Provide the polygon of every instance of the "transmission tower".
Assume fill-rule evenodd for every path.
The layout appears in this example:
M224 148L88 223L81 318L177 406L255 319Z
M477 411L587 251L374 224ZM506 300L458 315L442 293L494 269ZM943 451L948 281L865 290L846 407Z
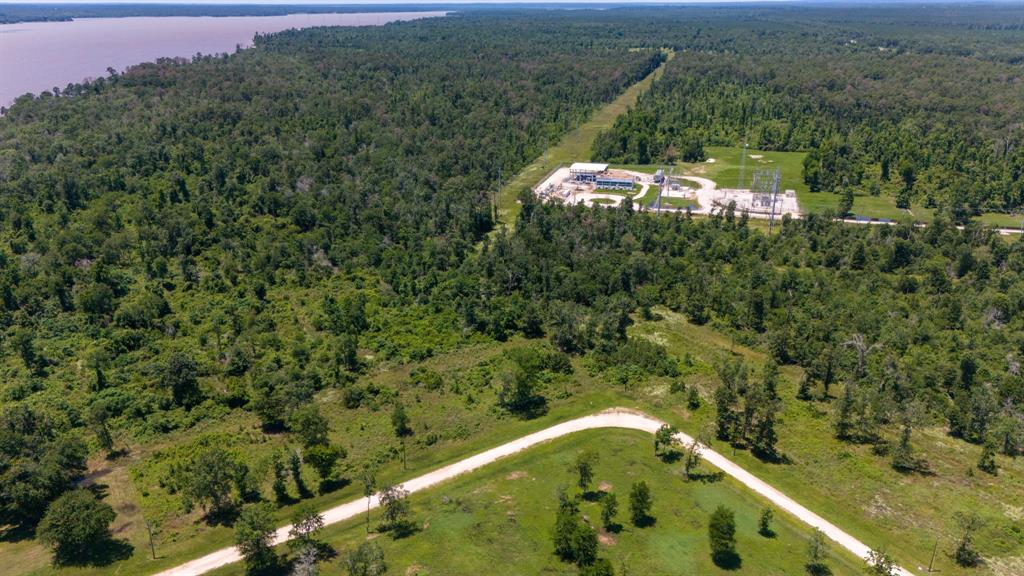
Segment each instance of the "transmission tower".
M739 173L738 182L736 188L739 189L744 189L745 179L745 165L747 157L748 147L748 143L745 142L741 153Z
M755 171L752 178L751 191L753 198L753 206L759 208L768 208L769 216L769 234L771 233L773 226L781 180L781 174L779 169L764 169Z

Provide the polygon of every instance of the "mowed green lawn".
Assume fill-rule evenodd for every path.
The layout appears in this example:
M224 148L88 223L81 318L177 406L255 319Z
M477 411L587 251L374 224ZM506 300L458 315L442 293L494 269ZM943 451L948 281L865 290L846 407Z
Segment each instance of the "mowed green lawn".
M742 147L706 147L707 156L715 162L681 164L687 174L702 176L715 180L720 188L749 187L754 171L765 169L779 169L781 173L781 190L795 189L801 210L805 213L819 213L827 209L838 209L839 195L827 192L811 193L803 180L803 162L806 152L782 152L748 149L743 173L742 186L740 181ZM897 208L893 197L885 196L855 195L853 211L855 215L873 218L885 218L894 219L909 218L921 221L930 221L934 212L919 205L912 205L910 211Z
M654 456L652 435L636 431L607 429L583 432L542 445L411 497L413 516L421 531L397 541L386 535L370 535L384 550L390 575L577 574L575 566L561 562L554 554L551 538L560 486L579 494L570 465L580 452L591 449L599 455L593 487L615 493L618 501L620 532L600 532L600 555L611 560L618 573L649 575L687 574L785 575L803 574L809 529L783 513L776 510L773 539L757 534L758 517L765 503L730 480L684 481L680 463L666 464ZM712 563L707 531L709 515L720 504L737 512L737 551L743 563L737 570L725 570ZM629 521L629 487L637 480L646 480L652 491L654 526L634 528ZM323 538L343 554L367 539L362 517L324 530ZM833 546L832 568L835 575L862 574L862 564L854 557ZM583 501L580 510L595 529L601 525L599 503ZM242 565L232 565L214 573L223 576L244 573ZM340 566L325 567L325 573L341 573ZM378 513L372 514L371 527L379 521Z

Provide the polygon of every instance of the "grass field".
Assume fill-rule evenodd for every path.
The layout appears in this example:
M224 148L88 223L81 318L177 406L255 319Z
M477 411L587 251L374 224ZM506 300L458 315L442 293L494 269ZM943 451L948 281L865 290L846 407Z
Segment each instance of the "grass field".
M660 187L655 185L650 185L644 195L635 200L641 207L645 208L656 198L660 192Z
M599 455L593 487L617 494L620 530L600 533L600 555L610 559L618 571L625 565L628 574L719 574L782 575L803 573L808 528L776 510L773 539L757 534L758 516L765 503L730 480L685 481L679 463L666 464L654 457L651 435L637 431L606 430L583 432L538 447L422 493L411 496L413 514L420 531L401 540L371 535L384 548L390 574L577 574L575 567L560 561L554 554L551 539L559 487L569 488L570 494L579 494L570 465L578 453L590 449ZM742 561L736 570L719 569L711 560L706 526L711 512L720 504L737 512L737 549ZM654 526L638 528L629 523L628 496L632 481L645 480L652 490ZM325 529L324 539L340 551L352 549L367 538L362 518ZM836 548L831 563L835 575L861 574L861 562ZM596 501L582 501L580 510L594 527L600 526L600 507ZM221 576L243 574L241 565L232 565L214 573ZM339 573L339 567L324 567L326 573ZM374 513L371 525L379 521Z
M742 186L740 180L742 147L706 147L707 156L715 161L692 164L681 164L687 174L702 176L715 180L720 188L748 187L754 170L778 168L781 172L781 189L795 189L802 212L808 213L821 212L827 209L837 209L839 202L839 195L826 192L811 193L804 182L802 174L805 152L786 152L764 151L749 149L743 172ZM933 211L914 204L909 212L896 207L894 198L886 196L855 195L853 210L854 214L871 218L886 218L893 219L910 218L922 221L931 221Z
M517 199L520 192L536 185L547 174L559 165L575 161L585 161L590 159L592 141L599 132L610 127L619 116L635 103L640 94L648 88L652 82L662 74L665 64L660 67L645 78L630 87L612 102L594 112L590 118L575 129L564 135L560 141L522 170L505 186L498 200L498 212L500 224L509 228L515 221L520 209ZM676 55L672 52L667 52L668 61Z
M691 199L674 197L663 197L661 200L662 206L671 208L684 209L688 207L692 207L692 209L699 209L699 204L695 199Z
M375 462L380 482L398 482L555 423L611 406L633 403L627 397L602 385L585 388L578 378L550 384L548 413L530 421L501 415L494 408L496 395L488 377L481 383L478 378L492 369L492 362L510 347L525 344L521 341L473 345L415 364L385 367L361 381L400 394L417 432L408 444L406 471L397 455L400 444L391 431L389 404L372 404L353 410L345 408L339 390L326 390L316 399L331 424L332 439L350 452L344 466L350 476L366 462ZM157 444L131 447L130 456L112 464L102 460L91 462L92 476L108 490L107 500L119 514L112 527L116 537L125 539L135 548L132 556L115 567L122 574L152 573L234 543L230 527L206 525L197 512L181 516L179 498L158 487L163 470L159 455L177 446L187 448L202 439L219 442L225 447L245 454L256 470L264 470L271 452L286 443L284 435L264 436L254 415L237 410L230 417L208 422L188 430L169 434ZM0 543L0 566L8 567L5 576L59 573L50 566L48 553L34 540ZM321 510L360 496L362 489L350 484L336 491L303 500ZM431 391L410 382L410 371L416 366L431 368L444 376L445 387ZM150 559L145 524L146 518L159 524L156 537L157 560ZM64 567L59 574L109 574L111 567ZM277 519L284 524L296 506L284 506L277 511ZM307 484L315 488L315 475L305 470Z
M992 213L985 213L976 218L978 221L985 225L1003 228L1008 228L1019 229L1024 228L1024 215L1018 214Z
M749 470L868 544L884 547L911 570L927 565L937 537L940 545L935 565L948 575L1020 576L1024 562L1024 461L1000 457L1001 475L967 474L977 461L980 448L948 437L940 425L915 431L914 447L931 462L934 476L900 475L891 469L886 458L872 454L869 447L847 445L832 439L830 402L800 403L794 397L800 369L786 366L780 392L784 401L779 447L790 460L789 464L765 464L742 450L732 454L727 447L716 446ZM638 408L675 424L693 434L715 415L709 399L718 381L710 365L723 354L738 353L756 365L764 360L763 354L732 342L728 336L711 328L691 325L681 316L659 308L660 320L635 324L630 331L662 343L681 361L687 385L699 389L705 402L697 411L688 411L681 396L669 392L669 380L655 377L635 388L621 389L577 358L575 373L546 384L549 412L534 420L513 419L494 410L495 388L485 375L508 347L542 344L517 339L506 343L471 344L420 363L387 367L360 380L399 394L408 410L416 432L408 448L408 470L402 470L387 403L346 410L337 390L326 390L316 398L332 425L332 438L349 449L348 477L365 461L378 461L380 482L398 482L560 421L613 406ZM196 515L176 516L177 499L158 488L158 453L175 443L187 446L199 437L232 438L235 448L250 452L256 462L285 439L260 436L255 418L240 411L233 416L171 435L155 446L135 447L128 458L117 463L93 462L99 481L109 486L108 501L117 509L116 536L127 539L135 548L133 557L112 567L62 569L61 574L152 573L232 543L231 528L206 526ZM976 570L959 570L948 556L955 536L954 512L976 510L987 522L977 541L989 564ZM0 563L10 575L55 573L44 550L32 541L0 544ZM360 497L360 488L353 485L306 500L321 510ZM420 365L441 373L445 386L431 391L410 381L410 371ZM422 562L426 543L405 552L396 549L420 541L411 539L388 545L390 559ZM652 545L675 559L679 539L655 529L646 533ZM159 520L156 561L148 559L144 518ZM540 515L519 539L541 541L539 529L550 522ZM416 507L433 526L435 512L429 497ZM684 498L676 511L662 509L659 515L682 514L697 505ZM621 469L600 467L615 486ZM281 507L276 516L283 525L295 507ZM705 492L696 492L696 500L706 511ZM528 562L550 562L547 551ZM485 471L492 484L505 476ZM695 538L704 546L705 536L697 529ZM754 567L754 547L745 566ZM637 545L635 557L650 556ZM693 558L703 559L705 551L701 547ZM558 475L558 482L569 483L567 475ZM731 501L746 499L741 490ZM704 489L681 483L684 490ZM530 515L516 508L517 517ZM437 494L453 494L446 487Z
M832 431L831 402L802 402L795 399L796 385L803 373L797 367L784 367L785 382L779 391L784 401L779 446L789 464L766 464L744 451L727 452L736 462L868 544L885 548L908 569L925 571L937 539L939 546L934 567L944 574L1016 576L1024 573L1024 459L1000 458L1001 474L995 477L972 470L982 449L947 436L943 425L916 429L912 443L932 467L933 475L905 475L892 470L887 458L873 455L869 446L848 445L834 439ZM692 413L682 407L682 401L654 388L646 392L651 411L662 409L660 415L693 434L714 418L714 409L706 405L718 381L710 365L723 354L738 354L756 366L765 360L764 354L737 344L715 329L691 325L682 316L661 309L662 321L637 323L631 330L667 346L672 353L694 359L685 381L701 390L706 406ZM957 533L953 513L973 511L979 513L987 523L975 540L988 560L986 567L965 570L956 566L949 556ZM831 391L833 397L841 394L841 387Z

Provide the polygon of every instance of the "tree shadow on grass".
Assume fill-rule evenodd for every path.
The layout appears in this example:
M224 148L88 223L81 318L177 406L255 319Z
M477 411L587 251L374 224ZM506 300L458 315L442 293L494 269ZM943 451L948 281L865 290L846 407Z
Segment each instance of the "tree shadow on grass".
M810 576L832 576L833 573L830 567L824 564L820 563L810 563L805 565L806 570Z
M689 475L690 480L708 484L720 482L725 476L724 472L701 472L694 472Z
M751 454L753 455L761 461L765 463L774 464L792 464L792 461L788 455L777 453L768 453L757 450L751 450Z
M83 487L94 495L96 499L101 500L106 498L109 494L109 485L104 483L94 483Z
M722 569L731 571L740 569L742 566L742 558L734 551L730 551L728 552L721 552L714 554L712 558L715 565Z
M662 462L667 463L673 463L677 462L682 458L683 454L680 450L669 450L659 454L658 456Z
M4 527L0 527L0 542L8 542L12 543L34 538L35 531L33 526L18 524L20 525L12 525Z
M537 418L546 415L548 411L548 404L546 398L539 396L535 396L524 406L519 409L515 413L520 419L529 420Z
M216 509L211 509L203 518L206 524L212 526L233 526L235 522L238 518L241 510L239 506L234 504L229 504Z
M320 482L318 489L319 494L322 495L336 491L350 485L352 480L345 478L336 479L324 480Z
M120 448L115 450L111 450L105 457L107 461L115 461L125 457L129 454L128 448Z
M645 528L654 526L657 522L657 518L649 515L644 516L633 521L634 526L641 528Z
M115 562L125 560L131 557L135 549L126 539L108 539L103 542L92 545L87 552L71 556L58 554L55 558L55 564L64 567L77 566L81 567L88 566L98 567L107 566Z
M605 531L608 533L617 534L623 531L623 524L616 522L614 522L605 527Z
M379 525L376 531L391 534L392 539L397 540L403 539L416 534L421 531L421 528L412 521L403 521L388 525Z

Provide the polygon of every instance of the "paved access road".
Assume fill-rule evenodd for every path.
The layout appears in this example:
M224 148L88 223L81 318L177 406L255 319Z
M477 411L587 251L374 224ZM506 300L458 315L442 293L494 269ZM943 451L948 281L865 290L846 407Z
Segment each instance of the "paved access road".
M411 493L421 491L458 476L478 469L501 458L509 456L541 443L584 430L607 428L620 428L641 430L652 434L665 423L643 413L616 408L564 422L528 435L430 472L404 483L403 487ZM706 448L702 452L704 460L810 526L819 528L828 538L861 558L866 558L871 549L854 537L817 515L717 452ZM241 560L238 550L233 547L220 550L160 573L158 576L195 576ZM338 523L366 513L367 499L358 499L322 512L325 524ZM288 540L290 525L277 530L275 542L279 544ZM677 433L676 440L687 445L694 441L691 437L683 433ZM374 509L380 505L376 495L370 498L369 506ZM898 571L901 576L914 576L908 571L900 567Z

